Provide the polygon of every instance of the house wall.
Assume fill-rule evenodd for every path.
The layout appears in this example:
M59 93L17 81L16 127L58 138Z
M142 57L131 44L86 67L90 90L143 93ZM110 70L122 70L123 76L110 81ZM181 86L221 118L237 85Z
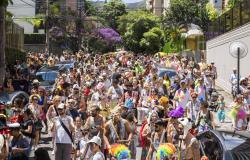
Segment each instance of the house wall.
M29 3L27 5L19 0L13 0L13 5L8 5L7 10L8 11L12 13L14 17L13 18L14 22L24 28L24 33L27 34L33 33L34 27L31 23L26 22L24 19L24 17L34 17L35 15L35 2L34 2L31 0L26 0L25 2ZM31 5L28 5L29 4Z
M207 42L207 62L209 63L213 61L214 61L216 66L217 66L218 77L217 81L217 85L229 92L231 91L231 86L229 82L229 78L232 73L233 68L237 68L237 59L232 57L229 52L229 48L231 43L237 41L244 43L247 47L248 51L249 52L250 52L250 24L249 22L248 24L217 37L208 41ZM242 59L241 60L240 73L241 77L245 77L250 75L250 54L248 53L246 57Z

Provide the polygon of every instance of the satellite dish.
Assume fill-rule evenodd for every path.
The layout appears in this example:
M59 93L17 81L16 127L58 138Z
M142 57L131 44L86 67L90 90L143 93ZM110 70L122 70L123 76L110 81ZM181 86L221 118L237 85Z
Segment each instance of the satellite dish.
M240 42L234 42L230 44L229 51L232 57L237 58L238 56L238 49L239 47L240 57L240 58L244 58L247 54L248 53L248 49L246 45L244 43Z

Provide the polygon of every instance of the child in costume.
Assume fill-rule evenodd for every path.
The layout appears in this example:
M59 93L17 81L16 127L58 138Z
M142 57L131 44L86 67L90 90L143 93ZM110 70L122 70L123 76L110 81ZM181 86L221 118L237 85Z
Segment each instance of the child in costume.
M234 102L230 105L231 107L231 111L229 113L229 117L232 119L233 125L234 128L239 130L243 130L246 124L246 120L245 122L246 116L246 112L244 110L243 97L241 95L237 95Z
M218 104L217 110L217 114L218 120L222 123L224 123L225 119L225 106L224 97L223 96L219 96L217 104Z

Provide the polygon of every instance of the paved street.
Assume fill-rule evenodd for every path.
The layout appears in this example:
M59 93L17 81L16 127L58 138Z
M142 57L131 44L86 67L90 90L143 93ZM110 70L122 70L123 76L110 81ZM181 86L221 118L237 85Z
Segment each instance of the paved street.
M44 148L48 151L51 158L52 159L54 159L54 155L52 155L52 146L51 139L48 134L42 134L42 143L38 146ZM226 118L225 123L222 123L218 122L216 115L216 113L214 113L216 125L217 128L227 129L231 129L232 126L231 121L227 115ZM224 96L227 107L232 101L232 96L226 92L219 88L217 88L217 90L219 94ZM139 160L141 156L142 149L141 147L137 147L137 152L136 159ZM138 132L139 134L140 127L138 127ZM229 111L228 107L226 110ZM31 152L31 156L32 158L32 154Z

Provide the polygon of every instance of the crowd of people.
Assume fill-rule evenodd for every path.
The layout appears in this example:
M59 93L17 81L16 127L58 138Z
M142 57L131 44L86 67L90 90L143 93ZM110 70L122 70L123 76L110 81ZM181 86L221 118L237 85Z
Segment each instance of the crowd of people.
M47 151L39 146L41 141L41 134L49 134L52 138L52 152L57 160L82 159L101 160L108 159L112 160L131 159L138 159L136 152L138 146L142 148L141 160L164 160L173 159L196 160L210 158L199 152L201 147L196 135L202 132L216 128L216 122L223 124L227 115L231 118L233 127L237 130L248 130L249 118L248 120L250 101L249 78L240 79L241 93L236 95L231 105L226 106L223 96L216 93L215 82L217 75L215 63L207 64L204 59L199 63L195 62L193 58L183 57L179 55L173 55L165 57L133 54L123 51L116 53L93 55L80 52L73 54L65 52L60 56L32 53L28 53L26 61L17 61L15 66L11 66L7 69L6 80L0 91L10 93L16 90L23 90L30 95L28 104L21 98L14 99L13 104L0 104L0 159L21 160L28 159L30 152L35 151L36 159L50 160ZM36 72L42 67L52 67L56 64L65 61L77 62L68 70L60 70L51 91L44 88L36 78ZM170 68L175 71L177 75L172 75L168 72L159 75L160 68ZM236 75L231 75L230 82L234 81ZM19 79L19 84L12 83Z

